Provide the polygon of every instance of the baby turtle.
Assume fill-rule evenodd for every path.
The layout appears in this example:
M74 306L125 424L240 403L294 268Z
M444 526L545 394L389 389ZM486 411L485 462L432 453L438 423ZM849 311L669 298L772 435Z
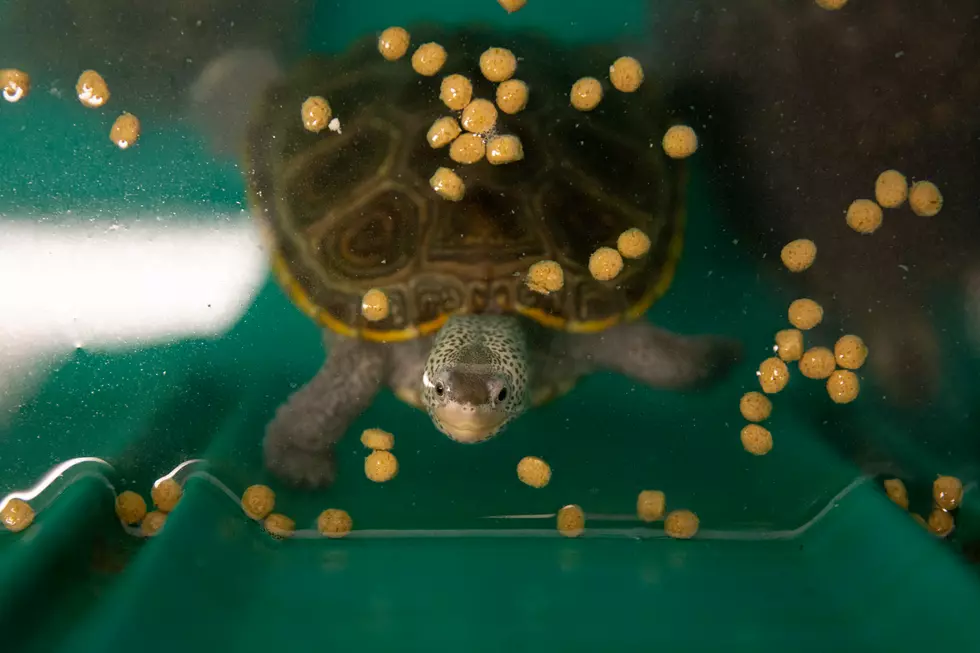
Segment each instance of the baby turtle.
M480 74L479 55L489 47L507 47L524 57L516 74L532 89L527 109L499 119L495 133L517 134L524 145L524 160L496 167L484 161L456 168L467 184L465 197L456 203L441 198L430 188L428 179L439 166L451 165L446 150L430 147L425 134L435 120L450 113L439 99L440 77L421 77L405 62L390 62L379 56L373 36L340 55L309 60L269 87L251 121L247 141L247 177L251 204L272 244L274 274L294 302L324 328L328 356L322 369L280 408L267 429L263 447L267 466L285 481L313 487L329 484L335 475L334 445L385 384L407 402L427 410L436 428L457 442L474 443L489 439L525 410L569 390L577 378L595 370L614 370L653 387L683 389L714 377L735 359L736 345L720 338L675 336L640 318L669 287L681 252L684 220L683 163L666 159L659 144L667 125L652 82L632 94L610 94L598 108L584 115L569 105L569 88L584 72L605 70L617 53L607 49L575 50L532 35L498 35L467 29L447 33L410 29L414 43L439 42L449 52L444 72L466 74L474 85L474 98L495 98L494 86ZM629 263L615 279L601 283L588 274L589 255L600 246L615 247L619 234L637 227L652 241L648 255ZM340 132L309 133L299 119L302 101L313 95L327 98L340 122ZM564 287L546 296L525 286L527 268L541 260L556 260L564 269ZM381 321L368 321L360 312L363 294L376 287L387 295L391 311Z

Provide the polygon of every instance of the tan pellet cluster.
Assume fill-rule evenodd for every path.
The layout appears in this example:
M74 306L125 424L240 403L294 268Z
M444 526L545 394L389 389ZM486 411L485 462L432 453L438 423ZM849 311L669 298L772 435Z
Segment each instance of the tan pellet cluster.
M603 96L603 92L601 84L596 78L590 77L583 77L574 83L570 93L570 102L575 109L582 111L592 111L601 101Z
M363 445L367 448L378 451L387 451L393 449L394 445L394 438L393 434L378 428L370 428L363 431L360 440Z
M121 149L126 149L135 143L139 137L141 129L141 125L139 120L135 115L125 112L118 116L111 127L109 139Z
M327 100L320 96L310 96L303 103L301 107L301 119L305 129L310 132L317 133L327 128L332 116L332 110Z
M859 336L849 334L841 337L835 344L834 349L835 357L838 365L843 368L848 369L859 369L865 362L868 354L868 350L863 340Z
M860 384L857 375L849 370L837 370L829 376L826 386L828 394L835 403L842 404L849 403L856 399L860 391Z
M76 84L76 90L79 101L85 106L91 108L99 108L109 101L111 96L108 85L102 76L97 72L93 70L86 70L79 77Z
M277 539L283 539L291 537L295 531L295 521L287 516L280 513L272 513L267 516L263 523L264 528L268 534Z
M365 474L369 480L380 483L389 481L397 475L398 471L398 462L395 456L391 452L387 451L378 450L372 452L365 460L364 466Z
M767 429L757 424L748 424L741 429L740 436L741 442L745 450L754 455L759 456L767 454L772 449L773 443L771 432Z
M690 127L686 125L674 125L667 130L662 140L662 146L666 154L673 159L683 159L692 155L696 152L698 145L698 140L695 131Z
M407 53L410 43L410 34L403 28L395 26L385 29L381 34L378 41L378 49L384 58L390 61L394 61L400 59Z
M546 294L560 290L563 286L563 271L561 267L557 262L550 260L546 260L537 262L531 265L529 269L526 281L527 287L533 291L542 294Z
M775 339L776 352L783 361L789 362L799 360L803 352L803 336L801 331L797 329L787 329L776 332Z
M351 532L353 524L352 518L346 511L339 509L327 509L318 516L317 523L317 529L323 535L329 538L342 538L346 536Z
M834 354L827 348L818 346L808 349L802 356L799 362L799 368L802 375L811 379L825 379L831 376L835 369L836 365Z
M947 476L940 476L933 482L933 498L937 506L944 510L953 510L959 507L962 502L963 494L963 486L961 481L957 477Z
M156 483L151 490L151 498L155 506L159 511L167 513L172 512L176 507L182 496L183 491L181 485L172 478L168 478Z
M115 511L119 519L124 523L128 525L135 525L141 522L147 514L147 505L143 497L139 494L135 492L127 490L118 495L115 502Z
M440 87L440 98L447 107L455 111L461 111L471 102L473 90L472 84L468 78L459 74L452 74L445 77L442 81Z
M665 533L669 536L676 539L689 539L695 536L699 528L699 520L695 513L688 510L677 510L669 513L666 517L664 525Z
M786 387L789 379L789 371L785 363L780 358L772 357L765 360L761 363L757 374L763 392L770 394L778 393Z
M461 128L455 118L449 116L445 116L434 121L427 133L427 140L431 147L436 148L441 148L446 146L453 142L462 132Z
M848 0L815 0L816 4L823 9L828 10L839 10L847 4Z
M0 518L5 528L13 532L18 532L22 531L31 525L35 517L35 513L32 507L24 500L17 498L11 498L0 512Z
M620 234L617 240L617 248L621 255L626 258L633 259L641 258L649 252L651 246L651 242L648 236L641 230L637 228L630 228Z
M30 78L27 72L16 69L0 69L0 86L4 99L9 102L15 103L26 97L30 92Z
M562 536L574 538L579 536L584 532L585 524L585 514L581 507L573 504L565 506L558 511L557 518L557 529Z
M811 267L815 260L817 249L815 243L808 239L797 239L785 245L781 251L781 259L786 268L792 272L801 272L806 270Z
M533 456L526 456L520 460L517 466L517 473L519 480L529 486L536 488L543 488L550 482L551 476L551 468L543 459Z
M609 74L610 80L614 88L622 92L631 93L636 91L642 85L644 78L644 73L641 65L635 58L627 56L617 58L610 67Z
M465 133L454 140L450 146L450 158L459 163L467 165L476 163L484 158L486 150L483 139L478 134Z
M362 299L361 312L364 317L369 321L379 321L384 319L389 315L390 307L387 295L380 289L375 288L367 291Z
M885 480L883 484L886 494L894 503L907 510L909 506L909 501L907 489L904 483L899 478Z
M519 161L524 158L523 146L521 141L516 135L500 135L492 138L486 143L486 157L490 164L499 165L511 163Z
M743 417L750 422L760 422L768 419L771 414L772 408L772 402L762 393L755 391L745 393L741 398L739 405L740 411Z
M900 207L906 200L908 196L908 185L906 177L897 170L886 170L877 177L875 184L875 197L876 201L881 207L892 209Z
M512 115L518 113L526 107L529 96L529 90L525 82L515 79L510 79L499 84L496 91L496 99L497 105L502 112Z
M461 178L456 173L449 169L444 167L439 167L430 179L430 185L435 192L441 197L450 201L461 201L465 194L465 184Z
M509 50L504 48L492 47L481 54L479 61L480 70L489 81L497 83L505 81L511 78L515 74L517 66L517 60L514 54Z
M160 511L150 511L144 518L140 524L140 530L142 535L146 537L151 537L156 535L163 529L168 517L167 513Z
M805 331L814 328L822 321L823 315L823 308L816 302L807 298L801 298L793 301L789 307L788 314L788 318L791 324L798 329Z
M484 134L492 129L496 124L498 114L496 108L493 103L485 99L474 99L462 110L461 121L462 126L466 131L477 134Z
M852 202L849 206L846 213L846 221L849 227L861 234L872 234L881 226L883 219L883 215L881 207L873 201L865 199L859 199Z
M589 262L589 268L590 272L595 279L601 281L608 281L615 278L622 270L624 265L622 257L617 250L607 247L599 247L591 256Z
M664 519L666 505L664 492L657 490L644 490L639 493L637 500L636 511L639 519L645 522L652 522Z
M445 49L437 43L433 42L429 42L419 46L413 54L411 61L413 69L422 76L434 76L442 69L447 59L447 54Z
M526 4L527 0L498 0L498 4L509 13L513 13L524 7Z
M943 205L943 198L941 193L937 187L931 182L927 181L920 181L914 183L911 188L908 199L911 210L918 216L925 217L931 217L937 215L940 211Z
M274 510L276 497L274 491L267 486L259 484L248 486L243 494L241 500L241 505L243 510L248 517L255 520L263 520Z
M951 533L954 527L954 520L952 515L936 506L931 513L927 523L929 531L940 537L945 537Z

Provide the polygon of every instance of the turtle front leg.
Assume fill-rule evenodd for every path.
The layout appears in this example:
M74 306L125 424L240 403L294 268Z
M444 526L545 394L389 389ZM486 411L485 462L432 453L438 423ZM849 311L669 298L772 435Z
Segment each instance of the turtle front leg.
M585 362L589 367L618 372L653 387L679 390L691 388L718 379L739 359L741 347L736 341L714 336L680 336L658 328L645 320L618 325L593 335L571 335L570 353L574 358Z
M265 464L270 471L287 483L309 487L329 486L336 477L335 444L341 439L351 422L369 406L382 384L385 372L387 351L383 345L344 337L327 336L328 356L323 366L309 382L290 397L279 409L267 428L264 443Z

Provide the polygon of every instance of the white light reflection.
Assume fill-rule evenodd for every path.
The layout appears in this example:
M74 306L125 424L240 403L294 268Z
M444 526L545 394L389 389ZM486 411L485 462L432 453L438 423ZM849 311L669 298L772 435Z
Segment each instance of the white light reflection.
M11 492L0 501L0 513L4 509L9 501L13 499L20 499L26 502L30 502L39 496L71 468L84 463L93 463L103 465L112 470L112 466L107 462L97 457L80 457L65 461L52 469L33 486L27 490ZM37 511L39 506L33 506Z

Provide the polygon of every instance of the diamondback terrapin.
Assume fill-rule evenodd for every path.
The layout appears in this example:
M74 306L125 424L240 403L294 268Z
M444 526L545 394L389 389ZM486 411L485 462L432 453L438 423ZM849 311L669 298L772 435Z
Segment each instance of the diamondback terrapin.
M294 302L324 328L328 357L319 372L281 407L267 428L264 447L267 466L284 480L307 486L327 485L334 477L333 445L385 384L400 397L427 410L438 430L461 443L487 440L528 408L568 390L579 376L595 370L614 370L654 387L682 389L716 376L735 359L736 345L719 337L678 337L640 318L670 284L681 252L684 218L682 164L666 159L659 144L667 125L651 79L632 94L610 89L597 109L583 113L570 106L569 91L580 76L603 77L618 53L608 49L578 50L529 34L500 34L464 29L451 32L412 31L414 45L436 40L449 54L441 74L428 78L414 72L408 57L392 63L378 54L375 37L363 40L341 55L309 60L269 87L251 121L247 141L247 170L251 203L272 242L274 273ZM457 72L471 79L474 98L495 98L495 86L480 74L480 53L497 46L510 48L521 60L516 74L531 90L527 107L515 115L499 114L496 132L517 135L523 143L524 159L504 165L454 165L446 148L432 148L425 134L436 119L452 113L439 99L442 76ZM614 280L599 282L589 274L589 257L600 245L615 248L618 236L631 227L644 231L653 245L644 257L629 261ZM341 130L312 133L303 127L300 108L307 96L326 97ZM543 260L558 261L564 272L564 287L547 295L531 291L524 282L530 265ZM462 201L444 200L433 191L428 180L439 166L454 167L467 186ZM362 298L372 288L385 292L391 308L385 320L370 322L361 313Z

